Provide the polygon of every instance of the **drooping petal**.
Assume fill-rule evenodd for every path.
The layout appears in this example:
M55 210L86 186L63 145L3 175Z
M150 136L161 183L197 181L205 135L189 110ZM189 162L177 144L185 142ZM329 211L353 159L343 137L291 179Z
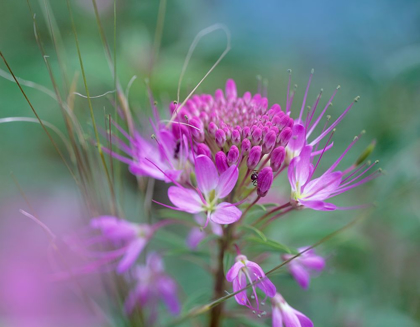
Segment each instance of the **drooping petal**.
M128 240L132 238L136 235L136 225L113 216L101 216L91 220L90 224L92 228L100 229L104 235L108 238L112 240Z
M332 211L337 209L337 208L334 204L325 202L323 201L308 201L300 199L299 202L302 205L308 208L310 208L314 210L327 211Z
M265 278L265 274L259 265L254 262L248 260L247 265L248 269L249 269L252 280L252 281L259 280L261 281L256 285L256 286L260 288L268 297L272 297L275 296L276 292L276 287L266 276Z
M143 238L139 238L135 240L128 246L128 247L125 254L121 260L120 261L117 267L117 271L120 275L121 274L128 270L134 263L137 258L147 243L147 239Z
M325 267L325 260L323 257L316 255L314 255L312 256L303 257L300 259L300 263L306 267L317 271L322 271Z
M162 275L156 284L161 298L166 305L169 311L173 315L178 315L181 309L181 308L177 293L177 286L173 279L166 275Z
M272 311L272 327L283 327L283 321L282 314L280 310L277 306L273 306Z
M299 320L295 313L293 308L291 308L287 303L283 303L285 304L282 304L282 309L284 326L287 327L301 327L300 321Z
M296 281L303 289L307 289L309 285L310 281L310 276L309 272L304 269L299 263L291 263L289 266L290 273L291 273L293 277Z
M223 230L222 226L211 221L210 222L210 226L213 233L218 236L222 236L223 234Z
M238 276L233 281L233 292L236 292L242 289L247 286L247 281L246 277L244 273L240 272ZM235 298L238 304L243 305L247 305L248 299L246 290L244 290L235 295Z
M215 211L210 214L210 219L214 222L220 224L230 224L235 222L239 220L242 214L242 212L235 206L231 204L226 202L223 202L216 206Z
M238 261L230 268L226 275L226 278L228 282L231 282L237 277L240 270L240 269L244 267L244 264L240 261Z
M220 176L220 178L216 188L216 197L220 199L221 199L229 195L235 186L238 179L239 173L238 169L236 165L233 165L223 173Z
M211 191L215 189L219 181L219 176L216 167L211 159L204 155L200 155L196 157L195 166L196 177L197 181L197 185L201 192L207 194Z
M294 313L298 319L301 327L313 327L314 325L312 321L306 316L293 308L292 309Z
M203 211L202 206L203 204L197 192L191 189L188 189L175 186L171 186L168 190L168 196L171 202L176 206L186 212L191 213L197 213Z
M197 247L200 242L205 238L206 234L203 230L198 227L195 227L191 229L187 237L186 243L189 249L194 250L196 250Z

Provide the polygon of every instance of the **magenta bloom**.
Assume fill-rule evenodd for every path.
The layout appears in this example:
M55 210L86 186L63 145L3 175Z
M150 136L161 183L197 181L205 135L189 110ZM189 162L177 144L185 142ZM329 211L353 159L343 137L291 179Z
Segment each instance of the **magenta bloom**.
M316 271L317 272L321 272L325 267L325 259L318 255L316 255L314 250L310 249L288 263L289 271L298 284L304 289L308 288L310 283L311 273ZM285 260L289 260L294 255L286 254L281 257ZM301 252L307 248L299 248L298 251Z
M313 324L311 320L303 314L290 306L278 292L272 299L272 327L313 327Z
M273 297L276 292L276 287L265 275L265 274L259 265L254 262L248 260L246 256L242 255L238 255L236 258L236 262L227 273L226 278L228 281L233 283L233 291L236 292L244 288L248 283L252 283L258 281L255 285L252 286L252 292L256 302L256 307L254 308L248 298L246 290L242 291L235 295L235 298L238 304L246 306L258 312L260 312L258 299L255 286L259 288L269 297Z
M117 272L122 273L128 270L134 263L152 236L153 234L153 229L151 226L144 224L136 224L111 216L102 216L91 220L91 227L97 229L101 230L103 237L99 240L104 241L108 241L121 247L117 250L108 253L110 259L121 257L117 267Z
M195 161L195 170L198 190L185 188L178 184L180 186L171 186L168 191L168 195L170 200L179 210L194 214L202 212L206 213L207 217L206 226L209 220L219 224L230 224L235 222L241 217L241 211L234 205L227 202L223 202L219 203L219 200L224 198L229 195L235 186L238 178L238 169L236 165L231 166L223 173L220 176L213 161L205 155L199 155Z
M114 124L130 143L128 145L122 140L113 135L112 138L113 142L116 146L127 154L130 158L123 156L111 151L107 148L103 148L104 152L108 153L113 157L129 165L129 169L132 174L139 176L146 176L167 182L180 179L182 174L187 172L186 168L189 154L188 143L185 136L178 138L169 130L163 125L153 126L154 132L154 140L147 141L136 131L133 137L129 135L122 129L118 125Z
M377 171L363 178L362 177L374 166L376 162L364 170L366 164L356 169L354 165L350 167L343 172L339 171L334 171L345 155L357 140L357 136L350 145L331 167L318 178L313 179L314 174L323 155L321 155L315 167L311 163L312 146L305 146L302 150L299 156L292 159L288 168L288 178L292 189L291 202L295 207L305 207L317 210L327 211L341 209L352 209L350 208L337 208L334 204L325 202L326 200L367 182L379 176L380 171Z
M150 253L147 258L146 266L137 266L135 272L134 277L137 285L131 290L125 302L125 309L127 313L131 313L138 304L142 308L144 313L149 313L149 320L152 325L155 321L158 314L157 310L159 300L164 302L169 312L173 315L178 315L181 308L177 293L177 286L174 280L165 273L162 258L156 253Z

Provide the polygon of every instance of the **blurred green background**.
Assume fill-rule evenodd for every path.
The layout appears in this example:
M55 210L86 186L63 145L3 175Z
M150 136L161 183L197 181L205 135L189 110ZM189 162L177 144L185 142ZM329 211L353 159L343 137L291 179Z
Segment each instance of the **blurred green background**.
M323 162L325 168L362 129L367 131L347 159L348 165L375 138L377 146L370 159L378 159L386 175L336 200L341 206L375 202L378 206L366 220L321 247L319 251L328 258L328 269L313 281L310 289L304 292L285 274L276 275L273 280L291 305L313 319L316 326L336 326L403 327L420 326L420 113L420 2L416 0L396 1L389 0L355 1L276 1L168 0L160 49L150 78L153 94L160 105L175 99L179 76L189 47L199 31L215 23L224 23L231 32L231 50L199 88L199 92L213 93L216 88L223 88L227 78L235 78L240 93L257 91L257 74L268 80L268 95L270 103L286 103L287 69L293 69L293 84L299 84L292 112L296 118L311 69L316 69L309 96L310 104L322 87L325 92L320 104L325 104L337 85L342 85L329 113L336 118L358 94L361 98L337 129L334 148ZM75 195L77 188L39 125L15 122L0 125L0 201L3 205L13 199L23 202L10 174L12 170L28 196L41 193L48 197L55 195L59 189ZM117 0L117 72L123 87L136 75L130 94L131 109L143 120L151 114L144 81L149 73L160 1ZM0 48L17 76L53 89L34 36L32 17L24 1L0 0ZM97 95L113 89L113 79L107 64L90 0L71 0L91 95ZM356 211L321 213L306 211L294 213L272 229L272 238L292 246L309 245L343 225L361 213ZM181 99L199 81L226 47L226 36L219 31L203 38L189 64L181 91ZM189 263L174 258L166 260L171 273L180 283L184 302L198 297L203 304L211 288L208 274ZM62 35L65 58L69 80L80 70L68 13L65 1L50 1ZM0 77L0 117L33 117L32 112L15 84ZM65 127L57 103L40 91L24 88L40 116L64 131ZM49 60L58 78L59 69L42 10L43 2L31 0ZM110 43L113 37L113 1L98 0L103 23ZM113 110L110 102L103 97L93 102L98 117ZM77 99L76 113L82 121L89 121L87 102ZM79 76L77 91L84 94L83 83ZM226 326L240 326L239 322L226 319ZM289 194L287 183L281 186L285 197ZM271 325L269 319L253 325ZM5 313L5 307L0 305L0 316ZM4 228L6 219L1 219L0 228ZM7 70L1 62L0 69Z

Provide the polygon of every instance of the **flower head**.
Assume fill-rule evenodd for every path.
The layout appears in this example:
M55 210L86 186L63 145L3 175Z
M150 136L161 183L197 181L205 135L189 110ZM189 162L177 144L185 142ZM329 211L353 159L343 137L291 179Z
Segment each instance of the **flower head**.
M272 299L272 327L313 327L313 324L311 320L303 314L290 306L278 292Z
M241 215L241 211L234 205L227 202L219 202L219 200L228 196L235 186L238 178L238 168L234 165L230 167L226 171L219 175L215 165L211 159L204 155L198 155L195 160L195 171L198 190L182 187L179 183L178 186L171 186L168 191L169 200L180 210L194 214L202 212L206 213L207 217L206 226L209 220L218 224L230 224L237 221Z
M147 256L146 266L137 266L134 274L134 278L136 282L136 286L131 290L125 302L125 309L127 313L131 313L137 305L149 309L143 312L149 312L149 320L151 324L157 319L157 302L160 300L164 302L169 312L173 315L179 314L181 308L177 293L177 286L174 280L165 273L163 261L161 257L156 253L152 253Z
M310 249L288 263L289 271L298 284L304 289L308 288L310 283L311 273L315 271L318 272L322 271L325 267L325 260L322 256L317 255L313 249ZM294 255L286 254L281 257L285 260L289 260ZM301 252L306 250L306 248L299 248L298 251Z
M215 156L218 151L223 150L227 155L227 162L231 165L247 155L251 147L255 148L250 164L255 168L265 154L268 161L272 151L278 146L286 146L291 136L291 130L294 120L282 111L280 105L276 104L269 107L267 98L258 93L254 95L246 91L242 97L238 96L236 85L234 81L229 79L226 84L225 91L218 89L214 95L206 94L196 95L187 101L183 107L172 105L171 109L174 119L172 127L178 129L180 124L187 125L192 134L194 141L200 143L204 140Z
M115 259L121 257L117 267L117 272L122 273L128 270L134 263L152 236L154 231L152 227L146 224L137 224L126 221L113 216L103 216L92 219L91 224L90 224L92 228L101 230L103 236L102 241L109 241L121 247L117 250L108 253L110 259Z
M226 274L226 278L228 281L233 283L233 291L236 292L246 287L247 283L252 283L257 282L252 287L253 296L256 302L256 307L253 307L247 295L247 291L245 289L234 296L238 304L246 306L258 312L260 312L258 299L255 286L259 288L269 297L273 297L276 292L276 287L267 277L259 265L254 262L248 260L246 256L242 255L238 255L236 258L236 262Z

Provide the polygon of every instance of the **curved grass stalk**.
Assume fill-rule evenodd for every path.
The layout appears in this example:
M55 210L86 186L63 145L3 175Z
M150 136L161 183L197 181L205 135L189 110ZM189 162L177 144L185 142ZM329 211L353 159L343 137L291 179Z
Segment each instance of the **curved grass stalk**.
M35 118L27 117L8 117L6 118L0 118L0 124L4 123L17 122L30 122L40 124L41 122L47 127L48 127L56 133L60 138L65 145L68 151L71 158L72 162L75 162L75 156L72 148L70 144L67 140L64 134L54 125L44 120L39 121Z

